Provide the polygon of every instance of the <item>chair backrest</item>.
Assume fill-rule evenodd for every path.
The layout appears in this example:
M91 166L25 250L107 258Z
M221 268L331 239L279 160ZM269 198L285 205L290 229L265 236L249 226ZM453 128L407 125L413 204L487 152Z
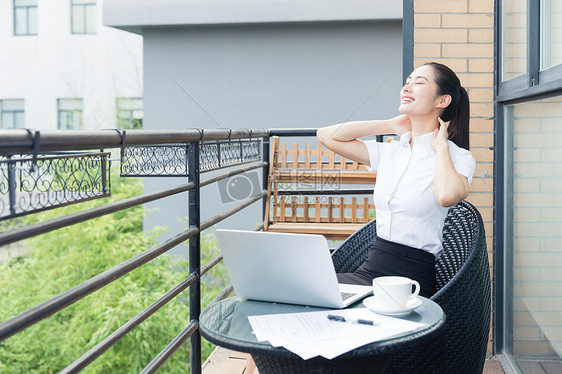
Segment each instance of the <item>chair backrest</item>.
M491 311L491 285L488 256L483 222L480 214L476 208L466 201L462 201L449 209L443 232L443 251L436 263L437 293L430 298L440 305L446 314L446 330L445 334L426 345L395 354L388 364L386 373L482 373L485 359L489 334ZM354 272L366 258L376 235L376 224L373 220L347 239L332 255L333 261L337 272Z
M478 209L464 201L450 208L445 223L443 235L443 251L436 263L437 293L430 298L441 306L446 316L446 333L423 347L401 352L393 357L388 365L387 373L482 373L486 356L491 318L491 280L483 221Z
M477 250L476 245L481 244L485 245L484 228L481 216L474 206L464 201L449 209L444 225L443 232L443 251L440 256L436 259L436 272L437 290L439 290L452 280L473 253Z

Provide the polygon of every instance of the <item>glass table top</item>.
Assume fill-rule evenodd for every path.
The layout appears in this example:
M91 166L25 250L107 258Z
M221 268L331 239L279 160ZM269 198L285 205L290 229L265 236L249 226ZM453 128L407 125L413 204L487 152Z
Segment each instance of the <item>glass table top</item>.
M221 301L211 305L204 309L200 317L200 326L202 335L213 343L234 349L245 348L255 348L259 349L268 347L275 349L267 342L259 342L253 333L252 328L248 320L248 316L253 316L269 314L309 312L329 310L324 308L245 300L233 297ZM398 318L425 324L424 328L382 341L369 344L371 350L378 345L399 344L402 339L420 335L440 328L444 323L444 313L439 305L428 299L421 297L422 305L406 316ZM364 306L361 300L350 307L360 308Z

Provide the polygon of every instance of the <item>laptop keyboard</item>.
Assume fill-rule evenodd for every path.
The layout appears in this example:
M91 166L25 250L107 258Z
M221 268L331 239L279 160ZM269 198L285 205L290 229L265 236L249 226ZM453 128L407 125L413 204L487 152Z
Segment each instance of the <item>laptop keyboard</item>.
M342 292L341 291L342 300L344 301L356 295L356 293Z

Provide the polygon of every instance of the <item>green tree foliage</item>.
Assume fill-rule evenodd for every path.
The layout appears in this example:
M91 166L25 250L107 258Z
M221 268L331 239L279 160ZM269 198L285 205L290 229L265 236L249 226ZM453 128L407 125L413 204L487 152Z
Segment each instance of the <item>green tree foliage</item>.
M165 255L146 264L81 300L0 343L0 374L57 373L178 284L188 276L188 261ZM0 263L0 321L6 320L65 291L118 264L148 249L154 244L154 240L142 231L143 207L136 207L118 212L30 239L25 243L32 250L29 255ZM96 360L82 372L89 373L139 373L189 322L188 290L186 290L130 333ZM141 194L143 185L139 180L113 178L112 196L45 212L21 219L27 224L44 220ZM202 305L204 306L218 294L227 281L224 266L220 264L202 279ZM189 340L172 357L159 372L165 373L189 373ZM217 252L214 237L204 236L202 240L202 264ZM203 357L208 356L214 347L204 340Z

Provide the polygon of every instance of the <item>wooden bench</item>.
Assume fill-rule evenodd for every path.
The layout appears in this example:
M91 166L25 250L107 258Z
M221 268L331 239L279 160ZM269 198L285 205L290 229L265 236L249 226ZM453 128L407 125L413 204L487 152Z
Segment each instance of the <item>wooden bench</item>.
M343 240L374 218L375 205L369 201L372 197L372 188L376 181L376 173L368 172L365 166L349 160L323 148L320 143L315 150L308 144L301 150L296 143L290 150L284 142L280 144L279 137L273 137L272 141L267 193L269 203L266 207L263 231L322 234L328 239ZM349 188L357 185L369 185L370 190ZM367 190L367 197L359 198L354 195L365 194Z

